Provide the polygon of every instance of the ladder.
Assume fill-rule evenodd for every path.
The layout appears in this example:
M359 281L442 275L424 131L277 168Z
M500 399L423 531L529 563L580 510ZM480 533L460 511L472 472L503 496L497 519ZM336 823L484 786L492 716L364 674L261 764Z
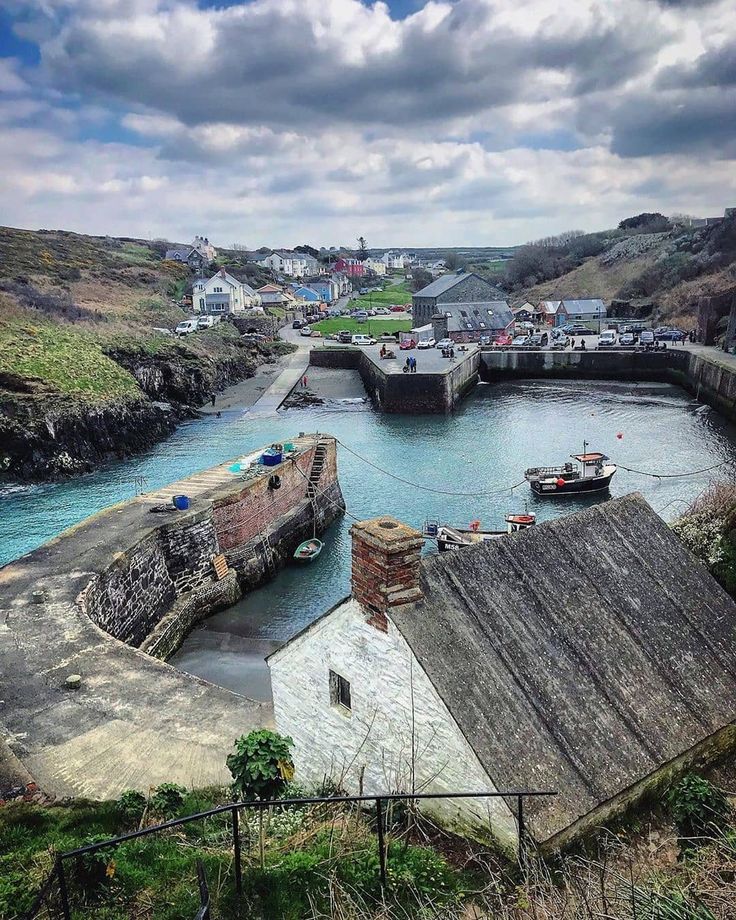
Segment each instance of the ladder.
M267 574L268 573L272 575L275 573L276 567L273 550L270 543L268 532L265 533L261 533L261 541L263 548Z
M307 495L313 501L317 495L317 485L321 477L325 464L327 452L327 444L323 441L318 441L308 479L307 488Z

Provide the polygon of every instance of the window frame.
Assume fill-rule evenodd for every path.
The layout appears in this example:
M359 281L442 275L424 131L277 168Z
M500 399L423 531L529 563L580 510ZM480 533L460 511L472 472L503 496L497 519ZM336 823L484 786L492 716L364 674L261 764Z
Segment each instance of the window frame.
M345 713L352 713L352 697L350 681L332 669L328 669L330 705Z

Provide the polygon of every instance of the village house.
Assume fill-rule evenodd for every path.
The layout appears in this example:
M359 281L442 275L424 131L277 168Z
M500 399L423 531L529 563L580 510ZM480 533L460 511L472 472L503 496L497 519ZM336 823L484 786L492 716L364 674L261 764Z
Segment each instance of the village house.
M512 308L512 313L515 321L528 322L536 322L541 320L541 316L537 307L527 301L520 305Z
M213 245L209 241L207 237L196 236L192 244L192 248L198 251L203 257L206 264L214 261L217 255L217 251Z
M341 257L335 262L333 267L335 271L346 275L350 278L359 278L363 276L365 272L364 264L355 258Z
M205 267L207 261L200 251L191 247L186 247L182 248L175 248L167 250L164 259L182 263L188 265L191 270L198 271Z
M363 263L366 272L372 272L379 276L385 276L387 269L386 264L381 259L367 258Z
M436 341L448 338L457 343L488 342L500 334L509 331L513 326L515 319L506 301L489 301L485 302L459 303L442 304L440 313L434 315L432 319L433 335Z
M503 301L505 296L502 291L478 275L462 271L443 275L435 280L412 296L412 314L415 325L420 326L432 322L434 316L443 313L448 304L484 304Z
M404 269L410 262L410 258L406 253L402 253L398 251L389 250L381 256L381 260L385 265L388 271L399 271Z
M276 306L283 307L290 303L296 301L293 293L278 285L272 284L266 284L258 289L257 292L261 299L263 306Z
M541 301L538 305L538 310L543 322L552 326L563 325L567 320L562 305L562 301L558 300Z
M581 300L565 300L561 301L561 308L563 316L562 323L567 322L582 322L590 325L596 323L600 326L601 322L607 317L607 311L602 299L583 299ZM559 313L557 325L561 324L559 320Z
M323 302L319 293L310 286L304 285L297 285L292 287L293 294L297 301L304 304L322 304Z
M330 276L332 281L338 286L338 296L341 296L350 292L353 288L352 282L348 275L339 271L333 271Z
M319 295L320 300L324 303L329 305L335 302L340 297L340 288L337 282L330 278L320 278L318 279L313 279L308 282L308 286Z
M297 781L309 784L331 778L349 793L534 790L555 792L556 796L525 801L526 830L545 851L556 849L615 816L697 764L706 764L736 746L736 670L732 662L736 638L736 605L639 494L632 494L504 537L443 554L421 555L421 533L388 517L367 521L352 526L352 593L269 657L277 730L293 737ZM482 839L491 834L510 847L518 841L513 805L500 799L422 800L421 807L451 829Z
M307 274L307 265L305 257L302 253L298 253L286 250L274 250L259 263L273 271L286 277L302 277Z
M199 279L194 282L192 290L192 302L194 310L203 315L222 315L243 313L248 310L261 310L261 296L248 285L237 280L223 268L209 279Z

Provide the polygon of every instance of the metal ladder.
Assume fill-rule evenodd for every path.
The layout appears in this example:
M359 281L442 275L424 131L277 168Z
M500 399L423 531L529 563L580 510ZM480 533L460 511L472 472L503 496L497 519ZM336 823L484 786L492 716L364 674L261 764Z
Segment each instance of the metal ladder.
M325 465L327 450L327 444L322 441L318 441L308 479L307 488L307 495L313 501L317 495L317 484L320 479Z

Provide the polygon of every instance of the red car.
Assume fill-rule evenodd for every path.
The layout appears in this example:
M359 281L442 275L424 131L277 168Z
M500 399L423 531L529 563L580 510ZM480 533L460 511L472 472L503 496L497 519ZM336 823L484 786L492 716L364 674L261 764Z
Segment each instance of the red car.
M406 340L401 342L399 346L400 350L411 350L415 348L416 344L414 340Z
M391 312L405 312L406 308L405 306L399 305L392 305L390 308Z
M502 334L497 336L493 343L494 347L507 347L511 345L513 340L512 336L508 334Z

